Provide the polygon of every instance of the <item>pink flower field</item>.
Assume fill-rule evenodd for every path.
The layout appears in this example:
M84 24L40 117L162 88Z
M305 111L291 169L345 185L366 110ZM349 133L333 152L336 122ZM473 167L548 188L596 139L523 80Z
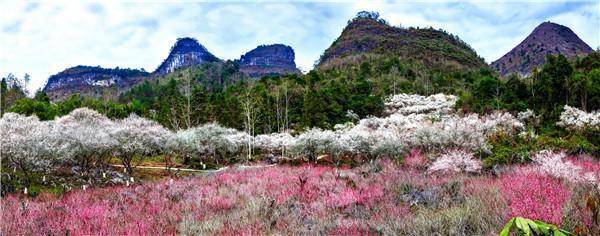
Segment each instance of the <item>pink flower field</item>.
M190 235L223 234L227 235L300 234L356 235L375 234L428 235L437 232L466 235L484 235L497 234L505 222L513 216L521 216L560 225L589 230L597 230L587 217L591 214L584 208L576 207L587 195L576 194L577 190L590 186L583 183L571 183L555 177L536 173L525 167L513 168L495 176L488 174L473 175L457 174L433 175L418 168L414 161L402 166L391 161L376 161L353 169L309 165L297 166L276 166L256 168L231 168L221 172L174 180L167 180L129 186L76 190L60 196L44 194L35 198L13 195L2 198L2 235L168 235L181 234ZM586 161L584 168L597 170L599 163Z

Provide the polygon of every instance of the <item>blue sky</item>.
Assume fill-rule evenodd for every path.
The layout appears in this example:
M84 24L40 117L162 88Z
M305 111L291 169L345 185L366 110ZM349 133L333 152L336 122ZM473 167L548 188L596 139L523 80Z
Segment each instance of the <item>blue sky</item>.
M551 21L568 26L594 49L600 46L600 1L470 1L332 1L308 2L304 1L280 2L266 1L256 2L244 1L198 2L194 1L110 2L87 2L75 3L62 1L42 2L21 2L0 0L0 77L12 73L19 77L28 72L31 76L30 91L43 86L49 76L69 67L77 65L99 65L105 67L117 67L142 68L152 72L167 55L170 48L177 38L187 36L196 38L215 55L223 59L235 59L260 44L282 43L292 46L296 53L296 62L302 70L309 71L319 56L339 35L348 21L360 10L378 11L383 18L393 25L441 28L460 37L474 48L488 63L497 59L521 42L537 25L544 21Z

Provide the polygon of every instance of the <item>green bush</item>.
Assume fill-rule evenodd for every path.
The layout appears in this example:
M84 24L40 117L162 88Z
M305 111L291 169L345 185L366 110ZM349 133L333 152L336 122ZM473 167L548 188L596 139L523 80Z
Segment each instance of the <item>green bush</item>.
M516 136L511 136L507 134L503 133L499 133L492 136L488 141L492 146L491 154L481 153L484 157L483 162L485 168L490 168L496 165L503 165L508 164L523 163L529 160L529 154L532 150L532 147L526 143L523 139Z

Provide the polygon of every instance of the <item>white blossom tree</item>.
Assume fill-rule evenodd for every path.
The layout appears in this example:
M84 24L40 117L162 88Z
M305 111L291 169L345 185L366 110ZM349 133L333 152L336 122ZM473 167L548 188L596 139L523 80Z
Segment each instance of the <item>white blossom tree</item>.
M114 129L111 130L111 135L118 143L118 144L114 152L115 157L119 158L128 173L133 173L133 168L141 163L146 156L157 154L164 151L172 133L154 121L148 120L133 114L124 119L116 121Z
M286 150L288 150L293 145L295 140L294 137L287 133L274 133L270 134L257 135L254 139L254 145L258 148L264 153L269 153L271 154L276 153L280 154L285 155Z
M222 159L235 152L240 150L243 145L244 147L248 138L243 132L241 132L234 129L225 128L215 123L210 123L200 126L178 132L173 143L180 148L178 154L192 158L197 157L197 158L206 160L211 158L218 163L223 161Z
M473 153L463 150L451 150L446 153L442 155L434 161L431 165L428 170L429 173L477 173L481 171L482 165L481 161L474 158Z
M58 166L61 163L60 156L56 155L56 151L59 147L60 143L55 143L56 140L55 135L52 131L53 122L42 122L35 116L25 116L13 113L6 113L0 120L0 154L2 161L7 161L12 165L20 169L25 175L28 185L30 181L32 172L48 171Z
M111 132L114 127L114 123L109 119L103 115L93 110L86 108L79 108L64 116L57 119L53 132L60 138L63 143L63 147L59 152L66 157L85 172L96 165L102 167L107 163L108 159L118 144L116 140L111 136Z
M570 130L579 130L588 128L598 130L600 130L600 111L596 111L589 113L573 107L565 105L563 111L560 116L560 120L558 123L558 125Z

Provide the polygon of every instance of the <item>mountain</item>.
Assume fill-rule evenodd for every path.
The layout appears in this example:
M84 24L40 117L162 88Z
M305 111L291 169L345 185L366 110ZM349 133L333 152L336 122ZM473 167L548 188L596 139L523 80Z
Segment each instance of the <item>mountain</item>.
M491 64L500 74L504 76L513 73L517 73L523 76L529 75L533 66L539 67L545 63L545 58L547 54L562 54L568 57L573 57L577 55L584 55L593 52L593 49L583 41L568 27L558 24L550 22L544 22L538 26L519 44L509 52Z
M215 62L220 60L212 54L202 45L195 39L186 37L187 38L179 38L173 47L172 47L168 56L154 72L155 74L162 75L172 72L180 68L203 64L203 63L208 62Z
M340 35L324 53L316 64L317 69L322 70L351 66L358 64L366 60L375 60L382 57L396 57L403 61L422 64L435 70L451 71L487 67L485 62L472 48L457 37L444 31L431 28L404 28L391 26L384 20L379 18L378 13L370 12L360 12L354 19L350 20Z
M241 56L238 62L240 71L252 77L261 77L267 75L281 74L300 73L300 72L296 67L294 50L289 46L281 44L274 44L272 45L261 45Z
M150 74L142 70L117 68L111 69L99 67L85 66L79 66L69 68L55 75L51 76L43 89L52 100L62 100L67 98L73 93L78 93L83 96L88 96L98 98L109 96L111 97L124 91L144 80L149 78Z
M103 68L98 66L76 66L67 69L55 75L50 76L44 90L52 100L62 100L68 98L73 93L77 93L81 95L95 98L99 98L108 96L111 97L129 89L140 82L149 78L151 74L141 70L116 68L112 69Z

